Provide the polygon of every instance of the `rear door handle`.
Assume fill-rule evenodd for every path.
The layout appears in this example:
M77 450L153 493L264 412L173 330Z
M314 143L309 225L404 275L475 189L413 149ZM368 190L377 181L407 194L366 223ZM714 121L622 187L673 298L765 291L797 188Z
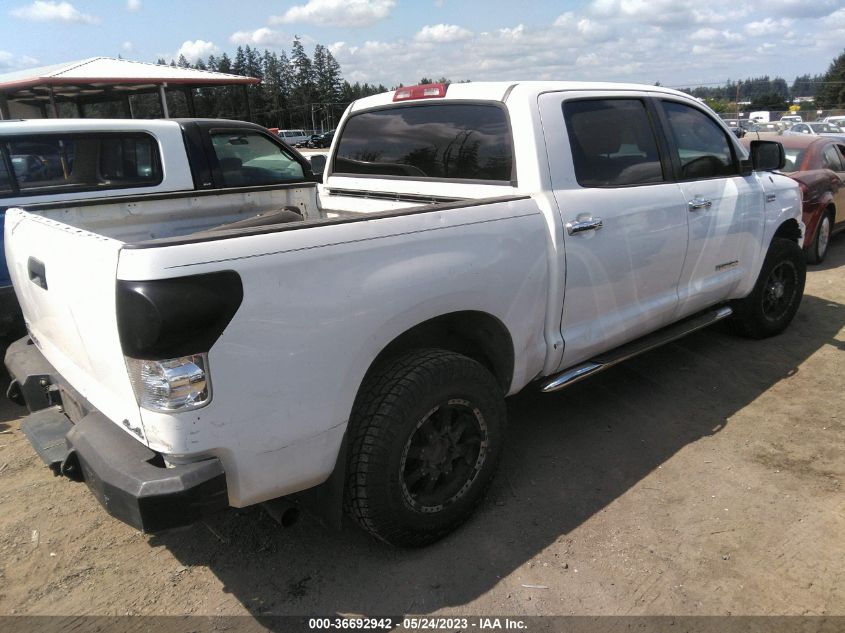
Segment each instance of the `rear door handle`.
M29 257L27 264L29 278L33 283L46 290L48 289L46 277L46 269L44 263L33 257Z
M693 211L705 208L710 208L712 205L712 201L708 199L704 199L698 196L688 202L689 210Z
M601 229L603 226L603 222L601 218L592 218L570 222L565 225L568 234L571 235L582 232Z

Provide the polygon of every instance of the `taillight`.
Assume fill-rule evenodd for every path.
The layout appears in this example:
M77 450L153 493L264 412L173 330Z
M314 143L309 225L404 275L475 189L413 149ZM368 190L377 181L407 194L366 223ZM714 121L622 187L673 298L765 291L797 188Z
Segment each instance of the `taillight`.
M211 385L208 373L208 356L204 353L196 355L157 361L133 359L125 357L132 387L139 405L146 409L163 412L170 412L194 409L204 406L211 400Z
M399 88L395 92L393 98L393 102L417 99L436 98L440 98L445 97L448 85L441 83L436 83L434 84L424 84L415 86Z
M139 281L117 281L117 318L120 341L131 383L138 403L141 407L155 411L172 412L198 408L211 402L212 393L209 372L208 353L231 320L242 302L243 290L239 275L233 270L161 280Z

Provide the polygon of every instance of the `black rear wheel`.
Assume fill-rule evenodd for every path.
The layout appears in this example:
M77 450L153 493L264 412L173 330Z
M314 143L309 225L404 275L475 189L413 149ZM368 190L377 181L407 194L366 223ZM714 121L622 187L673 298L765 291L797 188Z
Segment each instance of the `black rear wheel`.
M462 523L471 515L493 478L501 448L506 416L502 391L491 373L476 361L452 352L432 349L414 351L388 362L371 373L361 391L350 421L351 445L346 494L346 510L359 525L381 540L400 546L422 546L443 537Z

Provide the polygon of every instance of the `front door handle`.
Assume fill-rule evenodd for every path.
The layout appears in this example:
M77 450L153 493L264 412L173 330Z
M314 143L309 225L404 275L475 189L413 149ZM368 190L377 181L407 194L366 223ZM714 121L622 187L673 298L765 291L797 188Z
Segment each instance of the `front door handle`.
M704 199L698 196L688 202L689 210L693 211L705 208L709 209L712 205L712 201L708 199Z
M567 223L565 226L568 234L571 235L582 232L601 229L603 226L603 222L601 218L593 218L591 217L586 219Z

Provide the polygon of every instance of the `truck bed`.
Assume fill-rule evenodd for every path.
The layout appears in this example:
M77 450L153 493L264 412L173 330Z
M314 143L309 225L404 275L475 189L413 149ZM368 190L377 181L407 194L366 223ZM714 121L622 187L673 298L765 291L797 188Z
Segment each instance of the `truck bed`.
M238 223L282 209L294 210L305 219L319 219L322 215L314 203L316 183L296 183L288 185L279 185L230 189L223 193L215 190L180 193L152 194L111 198L106 201L93 199L73 202L51 203L27 206L26 211L55 221L127 244L191 235Z

